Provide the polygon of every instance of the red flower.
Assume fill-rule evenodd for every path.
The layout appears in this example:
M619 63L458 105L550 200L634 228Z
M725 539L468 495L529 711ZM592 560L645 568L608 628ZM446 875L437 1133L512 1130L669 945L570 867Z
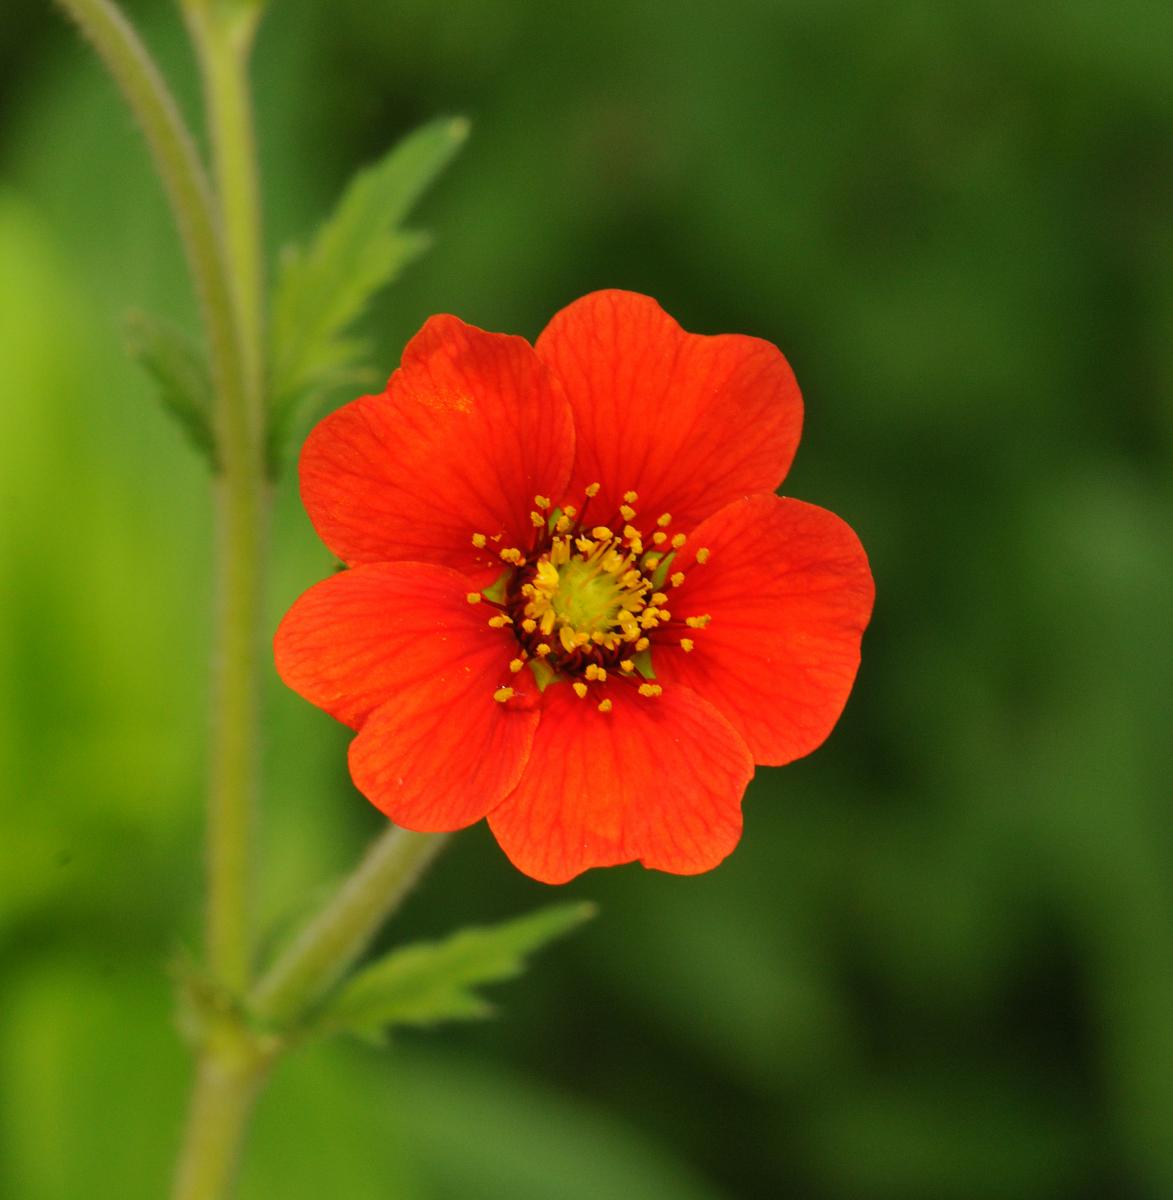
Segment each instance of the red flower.
M616 290L584 296L554 317L533 348L521 338L484 332L449 316L432 317L410 343L382 395L361 397L324 419L308 437L300 462L302 498L319 535L350 568L314 586L295 603L275 635L277 668L289 687L358 731L348 757L357 788L396 823L420 831L456 830L485 817L504 851L521 870L543 882L564 882L589 867L641 860L646 866L687 875L712 868L734 848L742 831L740 800L756 764L782 764L813 751L829 734L851 690L874 589L863 549L851 529L828 511L776 495L801 436L802 402L790 368L774 345L748 336L687 334L650 298Z

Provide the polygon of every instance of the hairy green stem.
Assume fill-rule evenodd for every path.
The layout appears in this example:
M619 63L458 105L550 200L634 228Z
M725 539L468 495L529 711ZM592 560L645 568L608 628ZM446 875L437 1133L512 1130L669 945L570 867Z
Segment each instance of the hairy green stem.
M174 1184L173 1200L219 1200L230 1195L235 1181L251 1114L269 1072L272 1056L252 1038L228 1027L209 1043L199 1062L185 1139Z
M296 1031L297 1022L344 976L448 839L446 835L413 833L392 826L373 843L359 866L257 984L248 1000L247 1018L232 1010L222 1013L205 1038L172 1200L222 1200L230 1194L254 1104L284 1043L280 1029L258 1033L252 1028L257 1022Z
M214 192L175 102L140 38L112 0L56 0L91 40L145 133L177 224L201 308L214 387L213 424L219 469L215 484L215 611L207 848L207 960L216 984L234 999L204 1028L190 1113L175 1180L174 1200L224 1200L232 1189L251 1112L283 1040L256 1032L244 1013L274 1027L292 1027L351 967L447 838L391 828L379 838L353 875L252 990L251 876L258 769L259 692L264 660L261 635L270 502L265 459L264 316L259 193L247 64L261 6L258 0L182 0L202 69L217 184Z
M264 1021L282 1025L295 1019L323 995L361 955L385 920L395 911L412 886L446 842L449 835L416 833L392 826L375 841L356 870L258 982L249 999L250 1010Z
M250 414L255 429L262 423L265 330L261 203L248 64L262 10L258 3L223 12L198 0L184 0L184 14L200 64L226 252L233 269L231 281L238 320Z
M187 3L185 13L201 65L208 123L213 147L218 212L230 275L231 309L241 352L238 396L218 396L219 433L224 468L216 486L216 615L209 792L207 941L210 965L223 983L239 996L251 983L253 941L251 891L259 781L260 686L267 659L262 633L271 492L266 482L260 194L247 66L260 11L259 5L242 9Z
M243 320L221 233L221 218L194 143L161 74L135 30L111 0L57 0L95 46L143 130L168 195L194 283L206 332L214 390L214 429L222 475L216 482L217 548L217 629L212 703L213 715L209 800L208 857L209 894L207 939L209 964L225 985L242 991L248 984L251 939L246 917L255 768L259 636L267 504L263 467L258 370L249 366L260 355Z
M217 393L225 398L221 407L243 415L245 409L243 360L234 303L212 191L192 138L160 72L135 30L111 0L56 0L94 46L142 128L169 199L198 298L207 335L211 369Z

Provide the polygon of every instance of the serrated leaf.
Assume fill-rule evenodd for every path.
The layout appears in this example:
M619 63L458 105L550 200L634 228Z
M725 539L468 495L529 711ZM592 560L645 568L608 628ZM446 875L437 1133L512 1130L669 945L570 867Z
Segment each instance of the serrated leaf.
M485 1018L493 1008L475 989L480 986L510 979L521 973L528 955L592 917L597 908L586 902L552 906L493 927L464 929L440 942L414 944L396 950L356 974L335 997L320 1017L318 1028L323 1032L348 1032L370 1040L381 1041L385 1030L396 1025L426 1026L443 1021Z
M400 228L415 202L453 157L467 136L468 122L461 118L445 118L428 123L398 143L383 159L359 172L347 187L335 209L305 250L292 249L283 254L273 300L270 381L273 398L271 457L277 463L300 413L334 387L340 369L352 370L362 364L361 344L341 335L364 310L373 294L392 280L430 245L427 235Z
M128 352L155 380L162 405L179 423L190 440L204 455L211 466L216 468L216 452L212 424L212 386L210 372L203 349L190 336L171 324L141 311L132 311L125 317L125 333Z

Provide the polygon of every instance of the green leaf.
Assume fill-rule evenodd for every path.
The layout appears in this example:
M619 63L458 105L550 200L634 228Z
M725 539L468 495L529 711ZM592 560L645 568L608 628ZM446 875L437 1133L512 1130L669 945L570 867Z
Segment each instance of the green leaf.
M431 244L427 235L400 228L415 202L449 162L467 137L468 123L464 118L444 118L428 123L398 143L383 159L359 172L345 190L335 210L318 231L307 249L292 248L283 255L273 299L270 382L273 398L271 461L278 468L298 417L308 405L340 385L368 383L363 367L367 351L366 343L342 335L366 307L374 293L391 281Z
M125 317L125 333L128 352L152 377L158 386L158 395L164 407L179 423L190 440L204 455L212 469L216 468L216 451L211 418L212 386L209 368L203 350L190 336L171 324L144 312L133 310Z
M441 1021L483 1018L493 1012L491 1005L473 989L481 985L503 981L521 974L528 955L591 918L597 910L593 904L584 902L552 906L493 927L464 929L442 941L401 947L356 974L338 993L318 1020L320 1032L348 1032L380 1043L386 1028L397 1025L427 1026Z

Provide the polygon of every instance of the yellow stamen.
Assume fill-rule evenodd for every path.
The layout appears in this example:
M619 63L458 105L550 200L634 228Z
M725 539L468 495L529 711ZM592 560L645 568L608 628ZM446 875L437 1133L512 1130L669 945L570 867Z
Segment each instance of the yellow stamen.
M701 548L696 553L696 561L702 565L708 562L710 551L708 548Z
M509 662L509 670L515 674L521 671L524 666L524 661L520 658L515 658Z
M559 628L559 637L563 647L568 653L573 653L577 646L576 637L574 631L567 626L564 625Z
M536 506L541 509L548 509L551 505L551 500L547 497L539 494L534 496L534 501Z
M527 633L533 634L537 628L537 624L532 618L524 618L521 624L522 629Z
M654 545L661 546L668 541L667 534L658 530L652 534L651 540Z
M466 597L468 603L474 605L480 603L482 599L481 594L476 592L469 592Z
M485 547L487 540L486 535L479 533L474 533L471 539L473 547L480 549Z
M544 515L537 511L531 511L530 516L531 522L535 528L543 528L546 524L546 519Z
M595 497L599 492L601 488L601 484L597 482L585 486L584 491L585 495L589 498Z
M670 582L672 587L677 588L681 586L685 578L684 572L675 572L670 577Z
M625 522L630 522L636 517L636 510L628 505L622 505L619 509L620 515Z
M627 504L634 504L638 499L638 493L633 490L624 493L623 498Z
M630 659L624 659L619 664L622 671L629 674L635 671L635 663Z
M657 684L649 683L645 682L639 686L638 690L640 695L647 697L653 697L661 695L663 690L661 686Z
M611 699L603 699L598 706L598 711L602 713L609 713L612 709L613 705Z
M682 638L679 644L682 650L687 653L693 651L695 642L692 639Z
M670 513L662 513L657 520L657 524L662 527L668 526L672 522L672 517Z
M650 642L647 637L640 637L635 643L635 649L637 653L641 652L649 648Z
M543 658L547 657L551 652L550 644L542 643L537 646L535 653L536 653L538 657Z
M687 539L685 535L681 533L673 536L671 540L671 544L674 549L679 549L684 545Z
M489 619L488 623L490 627L499 629L513 624L512 620L507 614L499 614Z
M512 698L515 694L514 688L506 686L498 689L493 693L493 699L499 703L504 703Z
M591 536L596 539L603 542L609 541L611 537L611 531L609 527L600 525L595 527L591 531Z
M517 548L507 547L499 551L499 557L502 561L519 566L525 561L521 551Z
M703 615L686 618L685 624L691 628L700 629L705 628L711 621L711 614L703 614Z
M576 681L573 685L573 689L579 698L585 698L588 692L588 687L583 681Z

